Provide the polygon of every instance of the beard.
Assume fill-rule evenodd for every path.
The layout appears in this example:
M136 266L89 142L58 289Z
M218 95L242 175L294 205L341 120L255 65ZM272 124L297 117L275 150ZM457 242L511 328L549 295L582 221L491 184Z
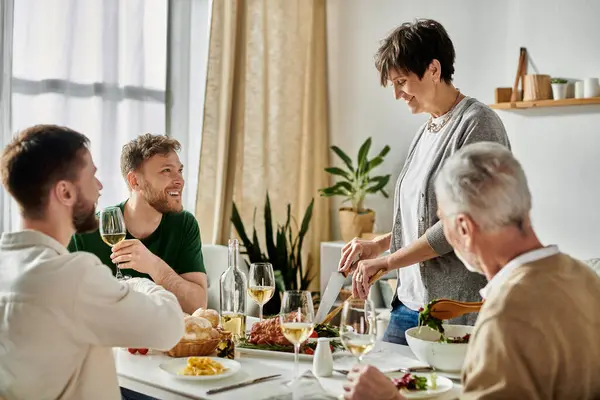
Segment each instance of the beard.
M93 232L98 229L99 225L98 219L96 218L95 211L96 206L94 202L86 201L80 190L78 193L78 199L73 208L73 212L72 221L76 231L76 233L86 233Z
M142 195L146 202L153 208L157 211L163 214L175 212L175 213L183 211L183 203L175 204L171 204L169 201L169 196L166 190L163 191L154 189L147 183L142 186Z

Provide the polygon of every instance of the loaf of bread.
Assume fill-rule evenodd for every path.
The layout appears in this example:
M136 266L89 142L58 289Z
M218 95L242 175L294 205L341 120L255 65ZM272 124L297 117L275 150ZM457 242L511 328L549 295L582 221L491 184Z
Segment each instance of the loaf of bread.
M185 326L185 333L184 338L188 340L206 340L215 338L219 337L219 332L214 328L212 326L211 322L205 318L193 316L188 316L184 318Z
M207 319L211 324L213 328L217 328L219 325L219 319L220 321L219 313L215 310L210 309L198 308L192 315L192 316L197 317L199 317Z

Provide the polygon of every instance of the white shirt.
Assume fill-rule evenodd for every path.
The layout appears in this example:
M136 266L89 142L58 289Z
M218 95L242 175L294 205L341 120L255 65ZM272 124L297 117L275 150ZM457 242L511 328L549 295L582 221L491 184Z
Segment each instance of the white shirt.
M419 208L419 202L424 195L433 160L433 156L436 152L439 142L447 135L453 133L447 130L451 120L460 114L467 103L464 97L455 107L449 120L439 132L429 132L426 127L417 145L413 156L401 184L399 194L399 200L402 225L402 247L408 246L419 238L418 226ZM400 269L398 273L399 281L397 292L398 298L404 305L416 312L425 305L425 290L421 276L419 264L414 264ZM432 119L434 123L439 124L446 118L447 114Z
M406 247L418 239L418 213L420 196L424 189L425 181L433 161L432 156L435 152L435 148L441 137L440 132L434 133L425 130L416 148L411 162L401 183L399 194L399 200L402 225L402 246ZM425 289L420 274L420 267L418 263L399 269L398 299L407 307L416 311L425 304Z
M10 400L82 399L101 400L121 399L116 373L112 347L124 347L169 349L177 343L184 334L183 314L175 296L147 279L136 278L123 282L117 281L106 266L93 254L83 252L71 253L54 239L39 232L30 230L3 234L0 241L0 396Z
M505 282L508 277L513 270L520 266L545 258L558 254L560 249L555 245L551 245L542 248L530 251L520 255L509 262L494 276L489 281L487 285L480 290L481 297L485 300L492 289L493 288L498 286Z

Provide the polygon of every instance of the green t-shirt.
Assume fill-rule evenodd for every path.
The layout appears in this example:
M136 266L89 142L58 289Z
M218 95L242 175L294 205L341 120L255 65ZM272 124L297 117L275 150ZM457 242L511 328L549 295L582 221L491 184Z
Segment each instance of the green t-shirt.
M152 234L141 241L151 252L160 258L172 268L176 273L181 274L191 272L205 272L199 227L195 217L186 210L179 213L171 213L163 214L160 224ZM75 234L70 241L68 248L70 252L83 251L93 253L116 274L116 268L110 258L112 248L102 241L98 229L94 232L83 234ZM126 263L120 265L123 274L135 277L143 277L151 279L149 275L127 268ZM125 239L135 239L128 231ZM118 205L123 211L125 202Z

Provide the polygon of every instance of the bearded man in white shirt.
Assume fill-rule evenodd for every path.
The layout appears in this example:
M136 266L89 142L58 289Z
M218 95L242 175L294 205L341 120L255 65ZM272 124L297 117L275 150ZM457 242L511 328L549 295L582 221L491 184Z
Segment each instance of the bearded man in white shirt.
M526 177L520 164L505 147L489 142L481 142L464 147L449 158L436 178L435 187L438 204L438 215L444 226L444 234L467 269L485 275L489 283L480 292L485 300L472 334L462 372L463 392L460 399L600 399L600 340L600 278L582 262L560 251L558 246L543 246L533 229L530 217L532 203ZM349 375L345 399L359 400L363 399L398 400L403 398L388 378L375 368L361 365Z
M51 125L37 125L24 130L5 148L0 159L2 183L19 205L23 230L2 235L0 239L0 396L9 400L42 399L103 399L121 399L118 385L112 347L169 349L177 343L184 333L183 313L175 296L147 279L136 278L123 282L117 281L97 257L85 252L69 253L66 247L74 233L97 229L95 207L102 185L95 176L96 170L88 147L89 141L85 136L68 128Z

